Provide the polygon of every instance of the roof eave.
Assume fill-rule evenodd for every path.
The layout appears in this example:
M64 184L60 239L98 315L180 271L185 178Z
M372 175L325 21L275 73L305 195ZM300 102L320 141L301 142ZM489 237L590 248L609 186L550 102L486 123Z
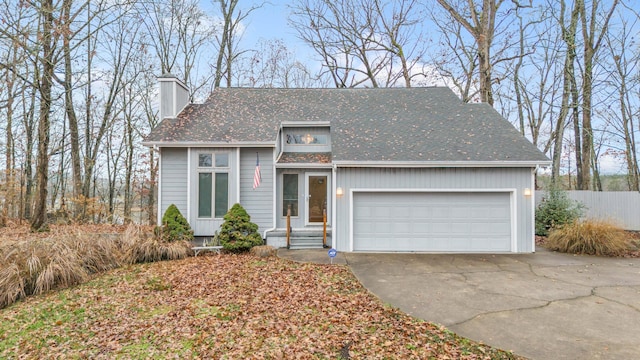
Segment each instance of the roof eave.
M326 169L330 169L334 166L330 163L276 163L276 168L281 169L290 169L305 168Z
M191 141L187 142L175 141L143 141L142 144L148 147L173 147L177 148L186 147L263 147L272 148L276 146L275 141L271 142L255 142L245 141L223 142L195 142Z
M338 167L397 167L418 168L457 167L478 167L482 168L503 167L528 167L547 166L551 165L551 161L539 161L535 160L527 161L354 161L334 160L333 163Z

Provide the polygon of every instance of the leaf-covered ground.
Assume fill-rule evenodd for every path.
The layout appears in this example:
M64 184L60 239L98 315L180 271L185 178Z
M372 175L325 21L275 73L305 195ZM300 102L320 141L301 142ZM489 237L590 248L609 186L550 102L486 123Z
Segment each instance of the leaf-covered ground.
M259 258L248 255L210 255L174 261L124 267L110 272L80 286L30 298L0 311L0 358L89 358L93 359L136 358L307 359L430 359L510 359L516 356L459 337L441 327L415 319L383 304L360 285L346 266L299 264L276 258Z

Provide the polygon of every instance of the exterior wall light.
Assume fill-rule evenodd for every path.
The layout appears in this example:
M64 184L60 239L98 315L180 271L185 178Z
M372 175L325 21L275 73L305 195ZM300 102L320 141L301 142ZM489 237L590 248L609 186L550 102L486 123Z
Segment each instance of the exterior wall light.
M531 196L532 194L532 192L530 188L525 188L523 191L523 195L527 197Z
M336 196L339 197L343 196L344 192L343 194L343 188L341 187L337 187L336 192Z

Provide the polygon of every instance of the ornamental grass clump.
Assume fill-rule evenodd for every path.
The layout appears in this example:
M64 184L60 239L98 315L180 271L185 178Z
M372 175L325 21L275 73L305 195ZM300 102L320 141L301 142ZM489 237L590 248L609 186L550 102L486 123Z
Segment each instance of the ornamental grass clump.
M235 204L224 216L224 222L221 226L219 234L220 243L226 251L237 253L247 251L256 246L263 245L263 240L258 231L258 225L250 221L250 217L244 208L239 204Z
M51 290L73 286L84 282L93 274L116 268L122 265L121 250L117 240L110 237L98 234L84 232L69 226L69 231L61 232L52 237L19 240L0 246L0 308L7 306L27 296L41 294Z
M143 227L139 226L129 226L123 233L121 237L121 241L123 249L123 261L128 264L152 262L166 260L176 260L185 258L193 255L190 242L186 240L178 240L168 241L163 235L164 231L157 232L153 235Z
M594 220L586 220L584 221L577 221L557 229L552 230L545 244L546 247L552 250L575 254L584 254L604 256L621 256L630 248L630 237L628 233L613 223L608 221Z
M114 232L99 233L88 226L54 225L55 232L45 234L25 232L12 240L0 239L0 309L28 296L45 293L52 290L65 288L83 283L93 275L128 264L165 260L181 259L193 254L190 243L186 240L166 241L152 231L152 227L130 225L120 235L121 229Z

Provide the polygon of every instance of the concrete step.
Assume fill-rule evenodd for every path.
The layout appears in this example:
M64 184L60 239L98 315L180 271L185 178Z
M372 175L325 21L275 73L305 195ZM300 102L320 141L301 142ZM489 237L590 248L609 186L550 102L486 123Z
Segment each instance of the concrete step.
M323 247L323 240L322 236L312 236L305 234L307 236L301 236L295 232L290 240L290 249L315 249Z

